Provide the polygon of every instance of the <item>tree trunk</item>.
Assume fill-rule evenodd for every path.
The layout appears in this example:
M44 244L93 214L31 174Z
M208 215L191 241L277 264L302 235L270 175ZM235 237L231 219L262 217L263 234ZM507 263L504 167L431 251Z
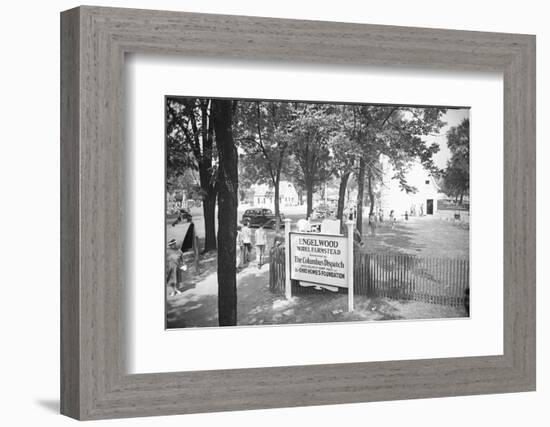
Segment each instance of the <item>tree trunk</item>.
M357 201L357 214L356 227L360 234L364 233L363 232L362 227L363 223L363 219L362 215L363 211L364 186L365 176L365 172L366 164L364 158L361 158L359 164L359 171L357 179L358 188Z
M200 184L204 193L203 204L203 210L205 233L205 238L204 253L216 249L215 216L215 211L217 192L216 186L212 184L213 170L213 138L210 121L208 115L208 102L205 100L201 100L201 124L202 152L201 161L199 161L199 166ZM196 143L198 146L198 139Z
M275 180L274 185L274 212L276 220L275 230L278 231L280 228L280 202L279 198L280 192L280 173L278 173Z
M463 202L463 198L464 194L462 191L460 194L460 198L459 205L462 206Z
M339 221L343 219L343 213L345 205L346 191L347 185L351 172L349 171L343 174L340 181L339 188L339 195L337 209L336 217Z
M311 182L306 182L306 204L307 202L306 218L310 218L312 213L313 207L313 183Z
M213 193L205 195L203 202L203 211L205 226L205 235L204 252L207 252L211 250L215 250L217 246L216 242L215 223L216 192L215 190L209 190Z
M368 176L368 192L370 207L369 211L369 215L373 214L374 212L374 206L375 200L373 191L372 186L372 173L369 169Z
M222 100L212 100L212 106L215 132L219 158L218 189L218 262L218 313L220 326L233 326L237 324L237 298L236 275L236 239L238 192L238 163L237 150L234 143L232 132L232 101Z

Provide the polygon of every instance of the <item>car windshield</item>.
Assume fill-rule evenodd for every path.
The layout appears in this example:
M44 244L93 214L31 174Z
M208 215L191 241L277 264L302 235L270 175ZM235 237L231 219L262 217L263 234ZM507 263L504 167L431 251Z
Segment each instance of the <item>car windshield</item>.
M272 213L270 209L264 209L263 212L264 215L267 215Z

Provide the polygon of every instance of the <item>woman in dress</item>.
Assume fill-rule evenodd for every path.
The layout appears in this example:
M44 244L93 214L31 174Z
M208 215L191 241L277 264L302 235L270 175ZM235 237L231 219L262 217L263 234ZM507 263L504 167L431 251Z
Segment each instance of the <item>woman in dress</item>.
M175 239L171 239L168 243L168 246L166 256L166 284L168 288L172 288L172 290L168 296L173 296L178 295L182 293L178 287L181 281L180 274L180 268L184 268L183 263L183 254L181 250L177 248L177 243Z
M391 225L391 229L393 229L395 225L396 219L394 212L394 210L391 210L390 215L389 214Z
M255 244L257 248L259 256L258 263L258 268L261 269L263 262L264 255L267 237L266 239L266 232L262 223L257 230L255 232Z

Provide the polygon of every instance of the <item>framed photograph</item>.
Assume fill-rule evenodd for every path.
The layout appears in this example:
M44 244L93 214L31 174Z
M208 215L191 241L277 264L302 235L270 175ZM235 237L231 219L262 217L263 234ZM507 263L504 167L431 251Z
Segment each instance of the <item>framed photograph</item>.
M197 327L236 326L469 317L469 254L470 108L458 107L357 104L166 96L166 293L166 329ZM227 213L217 197L221 185L217 180L224 158L219 156L216 108L226 104L231 108L232 147L238 152L229 165L236 172L233 198L238 202ZM224 238L220 223L229 217L233 234ZM231 254L228 258L220 258L220 251Z
M61 13L61 260L61 413L81 420L284 407L535 390L535 36L526 35L367 25L83 6Z

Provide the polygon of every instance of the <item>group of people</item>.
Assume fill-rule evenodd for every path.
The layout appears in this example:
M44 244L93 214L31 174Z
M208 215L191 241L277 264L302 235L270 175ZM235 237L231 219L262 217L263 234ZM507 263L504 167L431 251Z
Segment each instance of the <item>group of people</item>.
M376 228L379 226L377 225L385 222L384 213L382 209L380 209L377 214L376 212L369 213L368 220L368 224L370 231L370 235L375 236L376 234ZM389 217L388 219L390 227L393 229L397 220L394 209L389 212Z
M418 206L418 210L417 207L417 205L413 204L410 208L408 212L404 213L408 216L410 213L410 216L424 216L424 206L421 202Z
M251 259L252 247L252 231L246 222L242 226L237 226L236 250L237 248L236 265L238 269L249 265ZM258 269L261 269L265 258L265 248L267 244L267 235L263 223L254 231L254 243L256 247L256 252Z
M180 284L182 280L183 272L187 270L187 266L184 261L184 252L191 250L195 253L197 272L198 270L198 242L195 234L193 221L189 221L189 226L180 249L175 239L171 239L168 243L166 261L167 265L166 272L166 282L172 297L181 293ZM252 258L253 247L257 248L255 254L258 269L261 269L265 261L265 252L267 244L267 234L263 224L253 231L246 222L237 227L236 246L236 265L237 269L248 267ZM376 228L385 221L384 213L381 208L379 211L370 213L368 217L368 225L372 236L376 236ZM314 232L309 221L303 219L298 221L297 226L298 231L305 232ZM284 245L284 237L277 231L272 246ZM397 219L394 210L390 210L388 222L393 230ZM357 245L364 246L361 235L355 228L354 241ZM347 230L341 221L340 226L340 231L347 235ZM172 226L185 219L179 217ZM354 212L350 209L352 217Z
M196 272L199 273L198 264L198 240L194 229L194 225L191 220L181 246L178 245L175 238L170 239L167 244L166 261L166 284L169 290L169 296L174 296L182 293L181 286L183 279L183 274L187 269L184 253L191 250L195 255L195 264ZM261 269L265 261L265 252L267 244L267 232L262 224L253 233L249 225L245 223L241 226L237 226L236 249L236 266L240 269L248 266L251 260L253 247L253 241L256 248L256 256L258 269ZM275 237L274 245L280 244L285 241L280 235ZM179 217L172 224L173 227L180 222L185 220Z

